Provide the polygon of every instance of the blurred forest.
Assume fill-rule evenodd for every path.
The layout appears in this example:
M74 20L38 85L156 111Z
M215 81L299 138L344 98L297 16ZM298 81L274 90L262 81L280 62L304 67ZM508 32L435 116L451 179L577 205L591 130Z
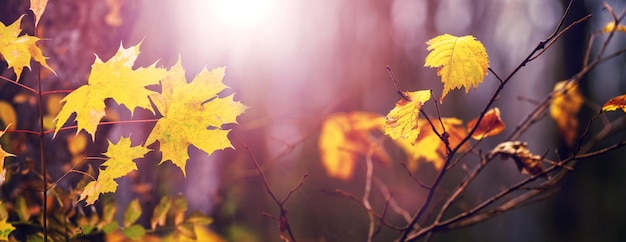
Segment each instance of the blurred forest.
M249 107L229 136L235 148L217 152L210 156L192 147L185 177L170 162L157 167L158 156L138 161L139 173L122 178L123 184L115 194L107 197L123 207L138 196L148 212L157 204L159 196L183 194L188 200L190 210L200 210L214 218L211 229L229 241L278 241L278 222L262 213L278 215L279 210L267 192L245 146L258 160L275 194L281 199L298 184L305 173L309 175L285 204L291 228L298 241L366 241L369 223L367 212L352 201L323 192L340 189L359 196L363 191L366 168L364 163L356 164L353 177L347 181L329 177L320 161L318 138L321 124L328 115L339 112L366 111L385 115L399 99L385 66L391 66L402 90L432 89L435 94L441 93L441 85L435 71L423 67L427 40L440 34L473 35L484 44L489 54L491 68L501 76L511 72L539 43L553 32L569 0L425 0L359 1L337 0L302 1L272 0L244 1L197 0L179 1L153 0L98 0L90 1L50 0L37 33L47 40L39 41L50 65L58 74L44 77L45 90L72 89L85 83L95 53L102 59L110 59L121 43L126 47L142 42L142 52L135 66L147 66L158 60L158 65L172 66L180 56L189 80L203 68L226 66L225 84L232 88L236 98ZM618 241L626 236L626 187L624 151L620 150L577 163L574 170L561 184L557 193L546 200L508 212L476 225L435 235L433 241ZM569 78L580 70L589 33L600 29L612 19L598 1L576 0L565 22L569 23L591 13L591 19L575 26L542 56L523 68L505 89L496 103L508 128L497 138L480 142L479 150L491 150L534 106L529 100L539 100L551 91L556 82ZM391 163L374 163L374 176L394 194L395 201L413 213L424 200L427 191L415 185L400 164L405 158L400 150L394 150ZM581 89L588 101L600 105L612 97L626 93L625 55L622 55L598 67L582 80ZM490 73L482 85L466 94L461 90L452 91L440 107L441 116L470 120L479 113L499 83ZM511 162L503 161L486 168L483 175L475 180L457 209L488 197L523 177ZM553 120L544 117L521 137L535 153L567 153ZM106 137L149 132L145 124L123 124L99 130L100 136L88 150L88 154L101 154ZM69 168L65 161L72 159L63 146L50 141L48 156L53 157L48 170L56 178ZM28 0L2 0L0 4L0 21L8 25L29 9ZM438 172L430 163L420 163L414 174L428 184ZM34 113L18 112L18 128L36 127ZM13 86L0 83L0 98L11 101L20 91ZM374 189L371 195L373 208L381 208L386 204L382 190ZM616 33L610 51L626 47L626 35ZM398 232L383 229L375 241L389 241L398 237ZM20 82L35 86L35 75L25 70ZM583 127L593 114L592 110L583 108L579 116ZM626 138L622 132L597 145L613 144ZM626 1L607 1L618 13L626 8ZM62 185L69 186L81 178L79 174L70 174ZM455 183L444 180L441 187L450 189ZM437 112L431 104L423 108L429 114ZM120 109L119 116L129 118L131 113ZM36 140L23 137L25 144L37 144ZM14 78L12 71L3 71L2 76ZM390 221L402 225L402 219ZM34 33L32 27L24 32Z

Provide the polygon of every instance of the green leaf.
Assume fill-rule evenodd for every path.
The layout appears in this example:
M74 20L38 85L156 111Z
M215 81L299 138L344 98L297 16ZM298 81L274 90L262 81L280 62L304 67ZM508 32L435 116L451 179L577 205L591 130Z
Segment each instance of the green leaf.
M102 231L106 234L109 234L115 231L119 228L119 225L117 221L114 221L110 223L105 225L106 226L102 227Z
M164 226L166 221L166 217L169 210L172 204L172 200L167 196L163 196L165 197L162 197L159 203L154 209L154 211L151 220L151 227L154 231L157 225Z
M24 197L22 196L18 196L16 203L16 211L20 221L28 221L30 217L30 213Z
M138 199L137 198L132 201L129 204L126 209L124 213L123 222L123 226L125 227L129 227L134 223L138 220L137 219L141 216L141 206Z
M135 225L123 229L122 232L125 236L133 240L136 240L140 239L144 236L146 232L144 228L140 225L136 224Z
M184 220L184 215L188 207L187 202L184 196L180 195L174 199L174 203L172 209L173 214L174 212L174 220L176 225L177 225L181 224Z
M185 221L194 225L207 225L212 223L213 221L214 220L210 217L198 211L193 211L188 217Z
M113 221L116 210L116 206L114 201L112 199L111 201L104 204L103 213L103 219L102 217L103 222L105 222L109 223Z

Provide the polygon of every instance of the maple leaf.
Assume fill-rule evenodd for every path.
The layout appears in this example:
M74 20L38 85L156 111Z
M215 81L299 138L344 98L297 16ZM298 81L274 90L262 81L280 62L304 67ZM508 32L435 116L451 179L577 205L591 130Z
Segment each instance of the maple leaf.
M527 142L515 141L509 141L501 143L497 146L491 151L489 152L489 156L492 157L495 155L500 155L501 159L504 160L510 158L512 158L521 174L529 175L527 174L537 175L542 173L545 171L541 162L542 158L537 155L533 155L527 148L528 144Z
M431 39L425 43L428 45L427 50L431 51L425 59L425 67L437 67L437 75L442 77L441 81L444 83L443 92L439 102L441 102L450 90L458 88L465 87L466 93L469 92L470 87L476 88L483 80L487 74L487 70L489 66L489 59L486 50L482 43L470 35L459 37L447 34L444 34Z
M0 220L0 240L4 241L8 241L9 239L8 237L10 233L16 229L14 226L9 223L6 222L7 218L3 218L5 219Z
M154 111L147 96L156 92L146 89L145 86L157 85L159 81L168 75L168 71L164 69L155 67L155 64L145 68L132 69L134 63L139 53L140 44L124 49L122 45L114 56L105 63L97 56L88 79L88 84L80 87L73 91L60 101L65 103L56 117L55 135L70 117L74 113L76 113L77 129L76 133L83 129L95 139L95 132L100 121L105 115L105 99L111 98L119 104L125 106L130 110L132 115L135 108L143 108L154 112Z
M556 121L559 132L568 146L572 146L576 138L578 127L577 115L584 101L582 95L579 90L577 85L573 82L562 81L555 84L553 100L550 106L550 113L552 118Z
M15 22L7 26L0 22L0 52L6 61L9 68L13 68L18 81L24 67L28 67L30 70L30 61L33 59L54 73L54 71L46 64L46 57L44 57L41 49L35 43L41 39L34 36L25 35L19 36L21 32L20 25L22 19L25 15L21 15Z
M496 135L500 133L505 130L506 126L502 120L500 116L500 111L497 107L491 109L487 112L481 121L479 125L475 131L472 135L472 139L480 140L487 137ZM477 119L476 117L467 123L467 128L468 132L476 125Z
M89 182L85 187L80 195L79 201L84 200L86 201L86 205L91 205L96 201L100 194L110 192L115 192L118 184L113 180L126 175L132 171L137 170L137 166L133 160L141 158L151 150L142 146L131 146L131 141L129 137L121 137L119 141L115 144L109 141L108 151L102 154L108 158L101 166L107 169L100 169L100 170L97 180Z
M415 142L420 132L420 128L418 125L418 116L423 103L431 98L430 90L418 90L420 91L408 92L403 92L405 97L409 100L404 99L404 98L398 101L395 106L387 115L385 126L384 125L385 134L389 135L393 139L404 139Z
M37 26L40 19L43 14L48 2L48 0L30 0L30 10L34 13L35 17L35 26Z
M190 158L187 152L188 146L193 145L210 155L214 151L233 147L227 137L230 130L221 128L223 124L236 123L236 118L246 110L246 106L233 100L233 94L226 97L220 97L216 95L228 87L221 82L224 75L224 68L217 68L209 71L205 68L188 84L185 78L185 73L179 60L176 65L172 67L171 74L162 81L162 93L149 96L163 117L158 120L146 141L146 146L159 141L162 158L160 163L170 160L186 174L185 169L186 161Z
M609 111L613 111L619 109L620 109L625 112L626 112L626 94L618 96L612 98L605 103L602 107L602 111L604 112Z
M372 157L385 163L390 163L390 157L380 144L379 145L369 132L376 130L382 130L384 123L384 118L377 114L365 112L351 112L349 113L337 113L329 116L323 122L318 142L318 146L321 156L322 163L328 176L345 180L348 180L352 178L356 162L359 157L365 157L372 148Z
M418 167L418 161L422 159L427 162L432 163L437 170L441 169L445 161L447 155L446 146L432 129L429 123L424 119L419 119L418 121L421 130L422 130L414 143L410 140L406 139L395 139L394 141L405 153L408 159L408 168L415 171ZM442 118L441 120L448 135L448 141L451 147L456 147L467 134L467 132L463 126L462 121L456 118ZM458 151L462 152L466 151L469 147L466 142ZM440 135L443 131L441 125L437 124L435 127Z

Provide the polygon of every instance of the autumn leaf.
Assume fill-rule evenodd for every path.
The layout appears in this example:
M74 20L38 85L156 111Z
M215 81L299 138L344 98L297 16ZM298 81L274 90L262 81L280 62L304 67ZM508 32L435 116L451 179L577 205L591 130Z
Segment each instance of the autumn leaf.
M35 27L37 26L40 19L43 14L48 2L48 0L30 0L30 10L34 13L35 17Z
M3 173L1 177L3 181L6 170L4 168L4 164L6 156L7 157L15 157L15 155L8 152L3 149L1 145L0 146L0 172L4 172ZM5 134L7 130L11 125L10 126L10 123L4 131L0 131L0 137Z
M352 178L355 166L358 159L366 156L368 152L372 149L372 157L384 163L390 163L390 157L379 143L372 137L371 132L375 130L382 130L384 123L384 118L377 114L365 112L351 112L349 113L338 113L331 115L324 120L319 137L318 144L322 162L328 176L340 179L347 180Z
M505 130L506 126L502 120L500 116L500 111L497 107L489 110L485 115L476 129L472 136L473 139L480 140L487 137L496 135L500 133ZM476 117L467 123L467 127L468 133L476 125L477 119Z
M46 57L44 57L41 49L35 43L41 39L34 36L25 35L19 36L21 32L20 25L22 19L24 15L22 15L14 22L8 26L6 26L0 22L0 53L6 61L9 68L13 68L18 81L24 67L28 67L30 70L30 61L33 59L38 62L44 67L54 72L46 63Z
M608 33L614 31L616 28L616 31L626 32L626 26L621 24L617 25L617 29L614 21L611 21L604 26L602 30L603 33Z
M410 170L414 170L418 169L419 160L423 160L432 164L436 169L441 170L447 156L446 146L432 129L429 123L424 119L419 119L418 121L421 131L415 143L411 142L411 140L403 139L394 139L395 143L404 151L408 159L407 163ZM448 141L451 147L453 148L458 145L463 138L467 135L467 131L465 129L461 120L454 118L442 118L441 121L443 124L448 135ZM443 133L441 126L437 120L436 128L439 134ZM468 146L466 142L459 150L461 152L468 150Z
M108 151L102 154L108 158L101 166L107 169L100 169L100 172L96 181L92 181L87 184L80 196L79 201L85 200L88 206L96 201L100 194L110 192L115 192L118 184L113 180L126 175L132 171L137 170L137 166L133 160L141 158L151 150L142 146L137 146L131 147L131 141L129 137L121 137L119 141L115 144L109 141Z
M444 34L431 39L425 43L428 45L427 50L431 51L426 57L424 67L437 68L437 75L442 77L441 81L444 83L443 92L440 101L441 103L450 90L465 87L466 93L469 92L470 87L476 88L481 83L487 74L487 70L489 66L489 59L485 48L481 42L476 40L473 36L469 35L461 37L457 37L449 34Z
M533 155L527 148L528 144L527 142L515 141L508 141L502 143L497 146L491 151L489 152L489 156L500 155L501 159L504 160L510 158L514 161L519 171L523 174L528 175L528 174L535 175L541 174L545 171L542 164L542 158L537 155Z
M16 125L9 125L17 123L17 115L15 110L11 104L10 103L3 100L0 100L0 120L5 127L9 130L15 130Z
M4 241L8 241L9 240L8 237L10 233L16 229L14 226L9 223L6 222L7 218L5 218L0 221L0 240Z
M578 127L577 115L584 101L582 95L579 90L577 85L573 82L562 81L555 84L553 100L550 106L550 113L552 118L556 121L559 132L568 146L572 146L576 138Z
M80 87L73 91L60 101L65 103L56 118L55 135L70 117L74 113L76 113L77 129L77 133L84 129L95 141L95 132L100 121L105 115L105 99L111 98L119 104L125 106L133 113L136 108L143 108L154 112L154 111L147 96L156 92L144 88L150 85L157 85L161 79L165 78L168 74L167 70L160 68L156 68L154 64L145 68L132 69L135 61L139 53L140 44L125 49L121 46L115 55L105 63L97 55L88 80L88 84Z
M618 96L617 96L607 101L602 107L602 111L604 112L609 111L613 111L619 109L620 109L625 112L626 112L626 94Z
M413 143L417 138L420 132L420 128L418 124L418 116L423 103L431 98L430 90L418 90L420 91L408 92L404 92L404 96L409 100L404 99L404 98L398 101L395 106L387 115L385 126L384 125L385 134L390 136L393 139L403 139L411 141Z
M149 96L162 116L157 122L146 141L146 146L159 141L162 158L160 163L170 160L186 174L185 169L186 162L189 158L187 150L191 144L210 155L214 151L232 147L227 136L230 130L221 128L225 124L236 123L236 118L246 110L247 106L233 100L233 94L226 97L220 97L216 95L228 87L221 82L224 75L224 68L217 68L209 71L205 68L188 84L185 78L185 74L179 58L178 62L171 70L172 74L162 81L162 93Z

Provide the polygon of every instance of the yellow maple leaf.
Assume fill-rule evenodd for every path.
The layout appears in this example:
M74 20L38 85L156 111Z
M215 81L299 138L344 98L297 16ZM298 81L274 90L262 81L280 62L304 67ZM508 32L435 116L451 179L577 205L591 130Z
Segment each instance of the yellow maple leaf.
M554 85L554 93L553 100L550 106L550 113L552 118L556 121L559 132L568 146L572 146L576 138L578 127L577 115L582 106L583 102L584 102L583 97L578 88L578 86L574 82L560 81Z
M465 87L466 93L469 92L470 87L476 88L483 80L487 74L487 70L489 66L489 59L486 50L482 43L470 35L459 37L447 34L444 34L431 39L425 43L428 45L427 50L431 51L425 59L425 67L433 67L438 68L437 75L442 77L441 81L444 84L443 91L440 101L441 102L450 90Z
M22 19L24 15L22 15L14 22L8 26L6 26L0 22L0 52L6 61L9 68L13 68L18 81L24 67L28 67L30 70L30 64L31 58L38 62L43 66L50 70L54 73L54 71L48 66L41 50L35 43L41 39L34 36L25 35L19 36L21 32L20 25Z
M4 241L8 241L9 239L8 237L10 233L16 229L14 226L9 223L6 222L7 218L3 218L5 219L0 220L0 240Z
M404 96L408 98L408 100L402 99L398 101L393 109L388 113L384 127L385 133L394 139L405 139L410 141L413 143L417 138L420 132L420 128L418 125L418 116L423 103L430 99L430 90L418 90L420 91L408 92L404 92Z
M432 129L429 123L424 119L419 119L418 121L421 131L417 139L414 143L410 140L406 139L394 139L395 143L405 152L408 160L408 169L415 170L418 168L420 159L432 163L435 168L441 170L447 154L445 145ZM448 140L452 148L458 145L463 138L467 135L467 132L463 126L461 120L454 118L442 118L441 121L444 126L446 131L449 135ZM443 131L438 120L435 127L440 135ZM467 142L458 150L462 152L468 149Z
M359 157L365 157L370 149L374 149L372 155L374 159L387 163L390 163L390 157L380 144L376 143L375 139L371 136L370 132L374 130L382 130L384 123L384 118L377 114L365 112L351 112L349 113L337 113L329 116L323 122L318 142L318 146L321 156L322 163L328 176L345 180L348 180L352 178L356 162Z
M124 49L122 45L114 56L105 63L97 56L88 79L88 84L80 87L73 91L60 101L65 103L56 117L55 131L55 135L70 117L72 113L76 113L77 129L76 133L83 129L95 139L95 132L100 121L105 115L105 99L111 98L119 104L125 106L130 110L132 115L136 108L143 108L154 112L147 96L156 92L144 88L150 85L157 85L159 81L168 75L168 71L164 69L155 67L154 64L148 67L133 70L132 67L139 53L140 44Z
M79 200L85 200L87 205L93 204L98 198L100 194L110 192L115 192L118 184L113 180L126 175L132 171L137 170L137 166L133 160L141 158L151 150L142 146L131 146L131 141L129 137L121 137L119 141L115 144L109 141L108 151L102 154L109 158L100 166L107 168L100 170L97 180L89 182L81 192Z
M620 109L625 112L626 112L626 94L618 96L612 98L605 103L602 107L602 111L604 112L609 111L613 111L619 109Z
M43 14L48 2L48 0L30 0L30 10L34 13L35 17L35 26L37 26L40 19Z
M157 122L146 141L147 146L159 140L162 156L161 163L165 161L170 160L186 174L185 169L186 162L189 158L187 151L189 145L193 145L210 155L214 151L233 147L227 137L230 130L221 129L223 124L236 123L236 118L246 110L247 106L233 100L233 94L226 97L220 97L216 95L228 87L221 82L224 75L224 68L217 68L209 71L205 68L188 84L185 78L185 74L179 58L178 63L173 67L169 76L162 81L162 93L150 95L158 110L163 116Z
M496 135L500 133L505 130L506 126L504 122L502 121L499 108L496 107L489 110L485 115L476 129L472 136L473 139L480 140L487 137ZM467 123L467 128L468 132L476 125L477 119L476 117Z

